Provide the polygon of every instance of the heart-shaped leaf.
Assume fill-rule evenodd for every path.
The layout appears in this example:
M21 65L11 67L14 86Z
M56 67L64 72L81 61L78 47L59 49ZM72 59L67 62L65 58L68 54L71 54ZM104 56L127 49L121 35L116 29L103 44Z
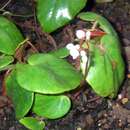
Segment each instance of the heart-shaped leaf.
M42 116L50 119L54 119L59 118L65 115L69 110L71 106L71 104L70 99L66 96L58 96L44 95L36 94L35 96L35 100L33 108L33 112L40 116Z
M80 83L82 76L79 72L78 72L68 63L63 59L58 58L53 56L49 54L33 54L28 60L29 64L18 64L16 68L17 72L17 80L20 85L21 86L26 89L31 91L38 92L46 94L56 94L71 90L76 88ZM32 79L33 76L33 81Z
M35 118L31 117L25 117L21 119L20 118L19 122L29 129L32 130L43 130L45 126L45 123L43 121L39 121Z
M16 116L17 118L21 118L25 116L29 111L33 103L33 96L34 96L33 92L28 91L20 87L21 86L17 83L16 78L16 76L15 71L12 71L9 75L6 80L6 85L7 93L12 100L15 108Z
M7 56L3 55L1 56L0 57L0 69L1 69L5 67L14 61L14 58L11 56Z
M13 55L15 52L15 50L20 43L24 40L23 37L20 32L17 28L12 22L5 18L1 16L0 17L0 52L10 55Z
M85 5L87 1L88 0L38 0L37 3L37 16L40 23L43 29L43 31L48 32L49 32L49 33L54 31L58 28L63 26L64 25L74 18L74 17Z

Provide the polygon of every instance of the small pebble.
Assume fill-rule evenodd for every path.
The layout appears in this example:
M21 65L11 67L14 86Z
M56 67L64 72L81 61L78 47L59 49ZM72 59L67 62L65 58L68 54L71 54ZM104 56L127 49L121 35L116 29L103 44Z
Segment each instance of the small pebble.
M124 98L121 100L122 104L126 104L128 102L128 98Z
M102 124L100 123L98 123L99 128Z
M77 128L77 130L83 130L81 128Z

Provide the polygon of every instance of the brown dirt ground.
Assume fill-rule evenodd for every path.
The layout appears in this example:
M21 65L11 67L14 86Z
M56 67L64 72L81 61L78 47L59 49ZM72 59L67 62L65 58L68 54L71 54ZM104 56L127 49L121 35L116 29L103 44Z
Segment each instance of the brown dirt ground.
M46 124L47 124L45 130L130 130L130 74L129 76L130 70L130 0L116 0L112 3L107 3L92 5L84 9L84 11L89 10L93 10L91 11L97 12L103 15L110 21L117 31L120 37L122 45L123 51L122 51L126 64L126 77L122 85L117 98L112 100L106 98L102 98L98 96L92 91L90 87L85 87L79 95L75 98L73 98L75 94L73 92L71 95L73 104L70 112L66 116L61 119L55 120L45 120ZM30 40L40 52L47 52L54 49L55 45L59 48L65 45L69 42L73 41L74 35L74 30L83 27L85 24L81 20L75 19L69 24L55 32L50 35L41 32L41 30L36 20L35 13L35 4L33 0L28 0L24 1L18 0L12 0L6 8L6 9L14 14L21 15L26 15L26 17L18 16L7 16L16 23L23 33L25 37L30 37ZM27 130L23 126L19 124L15 118L15 114L12 103L11 105L6 97L0 96L0 130ZM0 2L0 8L8 1L2 0ZM0 78L0 84L2 84L3 77L3 73L1 73ZM28 50L24 55L33 51L29 47ZM124 103L127 99L129 100ZM121 99L118 98L121 96ZM0 94L1 95L1 89Z

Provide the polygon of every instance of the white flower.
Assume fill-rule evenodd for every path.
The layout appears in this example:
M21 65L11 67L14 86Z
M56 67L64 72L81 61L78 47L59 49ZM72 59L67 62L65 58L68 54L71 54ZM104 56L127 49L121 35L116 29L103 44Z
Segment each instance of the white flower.
M71 49L70 54L73 58L74 59L76 59L79 55L79 51L77 50L72 50Z
M79 55L80 53L79 52L80 46L79 45L75 45L72 43L68 43L70 44L67 44L66 48L70 51L70 55L74 58L72 59L76 59Z
M72 50L70 49L74 48L74 44L72 43L70 43L66 45L66 47L68 50Z
M85 74L86 66L88 58L86 53L83 49L80 53L81 59L81 65L82 73Z
M80 45L78 44L74 46L76 47L75 48L78 50L80 49Z
M91 36L91 32L89 31L87 31L86 34L86 40L90 40Z
M77 30L76 32L76 36L78 39L82 39L85 38L86 34L85 35L85 31L81 30Z
M80 56L81 62L80 64L81 66L82 73L85 75L87 61L88 61L87 53L83 50L80 51L80 45L76 44L78 45L74 45L73 43L68 43L70 44L67 44L66 48L69 50L70 54L73 58L74 59L75 59Z
M82 57L86 56L86 52L83 50L81 50L80 53L81 57Z
M81 60L83 63L87 63L88 58L86 52L83 50L80 52Z

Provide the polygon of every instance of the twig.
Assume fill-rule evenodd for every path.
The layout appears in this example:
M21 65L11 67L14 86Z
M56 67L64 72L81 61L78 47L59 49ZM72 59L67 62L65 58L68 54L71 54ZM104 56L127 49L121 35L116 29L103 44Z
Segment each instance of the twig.
M18 46L15 51L16 52L21 46L22 45L26 43L29 39L30 38L27 38L23 40Z
M2 7L1 6L0 10L4 10L4 8L8 6L11 2L13 0L8 0L6 4Z
M14 57L20 62L22 62L23 52L22 53L23 49L24 48L22 48L25 43L30 39L27 38L21 42L17 47L15 50L15 54Z
M56 51L57 47L57 46L55 41L52 36L46 33L41 31L42 33L43 34L44 34L49 42L50 43L51 43ZM39 45L40 43L41 48L43 45L41 43L42 43L42 39L37 30L38 26L37 24L36 13L35 8L34 11L34 16L35 26L35 30L38 37L40 41ZM43 51L43 50L42 49L42 51Z
M30 45L32 49L36 52L38 52L38 51L35 47L29 40L29 38L26 38L23 42L22 41L16 49L15 52L15 56L14 57L20 62L22 62L23 54L23 50L25 49L22 49L26 47L22 45L27 45L28 43L29 47Z
M10 64L12 65L7 65L6 67L0 68L0 71L10 70L14 68L14 65Z
M31 46L31 47L34 51L38 53L39 52L33 44L29 41L26 42Z
M88 100L87 103L93 102L101 98L102 97L97 96L99 97L94 97Z
M57 46L56 42L53 37L49 34L44 32L44 34L47 38L48 41L50 41L48 42L52 44L55 50L57 50Z
M92 28L91 29L91 30L95 30L96 26L97 28L98 22L99 21L95 21L93 24Z
M38 51L34 45L29 41L29 38L27 38L23 41L22 41L16 49L15 51L17 51L21 46L22 45L26 43L30 45L32 49L36 52L38 52Z
M28 17L32 17L34 15L32 14L26 15L22 15L11 13L11 12L4 9L5 8L10 4L12 0L8 0L8 1L4 6L0 8L0 11L4 13L1 15L8 15L16 17L26 17L24 18Z
M4 13L1 15L8 15L16 17L21 17L25 18L29 17L33 17L33 14L24 15L16 14L10 12L5 10L0 10L1 11Z
M45 51L43 49L42 39L38 31L37 19L36 18L36 13L35 8L33 12L34 12L34 21L35 27L34 28L37 36L40 42L39 43L39 44L41 51Z

